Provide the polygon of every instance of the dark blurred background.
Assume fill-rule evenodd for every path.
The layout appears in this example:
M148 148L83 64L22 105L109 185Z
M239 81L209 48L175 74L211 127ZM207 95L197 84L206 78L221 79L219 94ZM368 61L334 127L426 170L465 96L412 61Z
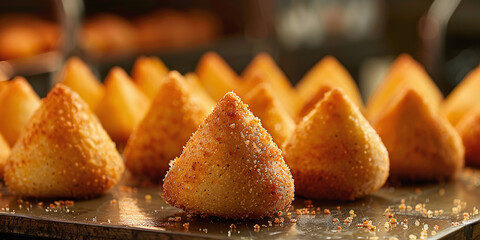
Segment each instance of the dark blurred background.
M194 71L198 60L203 53L210 50L218 52L239 74L258 52L267 52L277 61L292 83L299 81L305 72L326 55L333 55L345 65L359 85L365 98L382 78L391 61L400 53L408 53L423 64L445 95L472 69L478 65L480 61L480 0L424 0L276 0L258 1L188 0L184 1L126 0L43 0L39 1L18 0L14 1L0 1L0 68L10 76L25 75L40 95L45 96L52 77L67 57L78 54L91 65L102 79L112 66L119 65L129 70L138 55L157 55L171 68L184 73Z

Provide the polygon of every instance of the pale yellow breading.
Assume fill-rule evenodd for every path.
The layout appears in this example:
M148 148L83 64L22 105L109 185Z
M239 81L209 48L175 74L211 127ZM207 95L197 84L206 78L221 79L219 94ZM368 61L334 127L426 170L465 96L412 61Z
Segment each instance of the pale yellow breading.
M239 77L229 65L225 61L221 56L214 52L208 52L203 55L199 61L195 72L203 86L215 101L218 101L223 95L229 91L234 90L239 83Z
M86 103L74 92L62 84L57 84L42 102L39 108L28 122L17 143L12 149L5 170L5 182L15 194L24 197L47 198L87 198L100 195L112 187L121 179L124 169L123 162L113 143Z
M6 162L11 150L8 144L1 134L0 135L0 179L3 179L4 174L4 170Z
M292 117L295 116L298 102L297 98L296 93L285 75L280 68L275 62L268 54L264 53L259 53L250 63L245 69L242 74L242 77L245 82L249 82L250 78L261 77L267 82L271 84L270 85L280 101L287 111Z
M169 71L169 70L165 65L159 58L154 56L150 57L140 56L142 57L138 57L133 66L131 74L133 78L136 83L146 96L153 100L155 97L157 92L164 80Z
M261 125L259 120L254 116L234 93L230 92L225 95L187 143L181 156L172 161L170 169L164 181L164 188L163 197L165 201L192 214L198 214L206 216L216 216L221 218L244 219L256 219L270 216L279 211L283 211L289 208L294 196L294 186L291 174L281 155L281 151L273 142L271 137Z
M448 96L445 100L442 105L442 110L448 119L454 126L462 119L464 115L476 105L480 102L480 65L466 75L464 79Z
M94 112L103 96L105 91L103 86L92 72L90 68L78 57L71 57L65 64L62 69L57 76L59 82L67 86L71 89L79 94L82 98L90 107Z
M186 143L192 134L198 127L210 110L201 101L191 90L183 77L177 71L173 71L168 74L164 84L160 88L155 98L149 111L132 134L123 153L126 160L126 165L132 173L139 175L144 175L154 180L162 180L169 168L169 162L181 154L183 147Z
M394 180L421 181L436 181L452 179L458 175L464 164L464 148L462 144L461 138L445 117L431 107L417 91L409 88L408 88L396 98L390 108L385 111L379 118L373 126L377 131L389 152L390 158L390 177Z
M28 120L39 106L41 101L30 85L23 77L17 77L3 85L0 91L0 131L11 147L14 145Z
M303 106L314 99L321 100L319 98L315 98L319 90L325 87L329 87L331 89L335 87L342 89L347 96L362 110L364 107L362 98L355 82L349 73L335 57L331 56L326 56L309 70L296 86L296 87L300 102L299 106ZM312 107L314 106L315 102Z
M121 145L125 144L133 130L143 118L150 106L150 101L137 87L123 69L114 66L108 75L105 81L106 92L95 112L103 126L113 140Z
M283 150L286 163L290 166L295 181L296 193L309 198L336 200L351 200L359 198L376 191L384 184L388 176L389 166L389 160L387 151L380 138L361 113L357 106L338 88L333 88L298 125L294 132L284 145Z
M185 75L185 79L188 84L189 85L191 90L195 95L199 97L201 101L207 108L211 109L215 106L216 102L213 99L208 93L202 85L198 77L195 73L188 73Z
M465 158L466 164L471 166L480 167L480 103L477 103L476 107L474 107L466 113L458 123L456 127L457 130L462 139L465 149Z
M434 111L438 110L443 99L443 95L429 76L421 64L415 61L412 57L407 54L401 54L391 66L385 78L374 91L368 99L367 103L366 116L373 124L383 112L393 104L393 100L406 89L410 88L415 90L423 96L424 96L424 100Z
M278 146L282 145L284 141L288 138L295 128L295 123L293 120L278 100L274 96L268 83L264 83L257 86L253 89L245 96L245 100L253 114L261 119L262 126L270 133L273 139Z

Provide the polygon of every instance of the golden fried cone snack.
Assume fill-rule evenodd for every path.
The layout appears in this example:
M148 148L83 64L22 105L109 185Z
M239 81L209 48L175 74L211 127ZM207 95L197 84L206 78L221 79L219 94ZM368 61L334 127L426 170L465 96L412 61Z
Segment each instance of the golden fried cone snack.
M295 128L295 123L278 100L274 96L270 87L267 83L259 85L253 89L244 98L253 114L261 119L262 126L270 133L274 141L279 147L288 138Z
M40 100L38 96L27 81L22 77L17 77L10 81L9 81L1 87L0 94L0 131L11 147L14 145L24 126L40 104Z
M388 150L390 158L390 177L394 180L419 181L429 181L453 179L460 171L464 164L464 148L459 135L447 120L440 114L431 109L431 107L422 97L418 92L412 89L407 89L401 94L400 94L391 106L378 120L373 126L377 131Z
M199 62L195 71L200 81L204 87L214 100L217 101L226 93L234 89L238 83L238 76L225 61L223 58L216 53L212 52L206 52L201 58Z
M7 159L10 153L10 148L8 144L1 134L0 135L0 179L3 179L4 173L4 169L6 162Z
M214 107L216 103L213 99L208 93L203 86L195 73L188 73L184 76L187 82L190 87L191 91L193 91L197 97L199 97L202 103L203 104L209 109L213 108Z
M137 58L132 70L132 76L135 81L141 90L144 92L146 96L153 100L158 90L163 82L165 77L169 71L163 62L157 57L146 57L142 56Z
M60 82L79 94L85 102L89 105L92 110L95 110L97 106L102 98L104 94L104 88L88 66L78 57L70 57L59 74L59 78Z
M471 166L480 167L480 104L477 104L476 106L466 113L462 119L459 122L456 127L457 130L462 139L465 149L465 158L466 164Z
M113 140L119 143L125 143L136 125L142 120L149 107L150 103L149 99L140 91L123 69L114 66L108 75L105 81L105 85L106 91L104 96L97 108L95 112L103 126Z
M39 108L28 122L17 143L12 149L5 170L5 181L9 188L19 196L41 198L87 198L100 195L115 185L120 179L124 170L123 162L113 143L86 103L73 91L61 84L57 84L42 102Z
M411 88L415 90L424 97L424 101L431 106L433 110L437 110L439 107L443 99L443 95L429 76L421 64L415 61L412 57L407 54L401 54L391 66L385 78L384 79L370 96L367 103L366 115L371 122L374 122L392 103L394 98L408 88Z
M448 96L443 103L442 110L445 114L448 120L455 126L463 117L470 109L480 102L480 66L471 71L464 79Z
M388 176L389 160L387 151L380 138L361 113L357 106L339 89L335 88L328 93L304 119L300 122L292 135L283 146L285 160L290 167L295 181L296 193L309 198L339 200L351 200L359 198L376 191L384 184Z
M132 134L128 142L124 152L127 168L136 175L144 175L154 180L163 179L169 168L169 162L182 153L183 147L198 127L210 110L210 108L206 108L200 101L191 91L188 85L183 78L178 72L174 71L167 75L166 81L160 88L153 102L149 111Z
M345 94L362 110L363 108L363 100L355 82L349 73L335 57L331 56L326 56L308 71L296 86L297 93L301 102L300 105L303 106L308 102L312 102L316 99L319 100L322 98L315 97L320 89L327 87L333 88L336 87L342 89ZM314 102L312 107L313 107L316 102Z
M272 215L279 211L283 211L289 207L294 197L294 184L290 172L281 155L281 151L273 141L271 137L261 125L259 119L254 116L234 93L230 92L224 96L190 139L184 148L182 155L171 162L171 167L164 180L164 188L163 197L167 202L192 214L237 219L256 219Z
M296 94L286 76L272 58L268 54L264 53L259 53L251 62L242 73L242 77L245 82L249 82L251 78L259 77L259 76L263 77L265 81L269 83L273 90L278 96L279 100L291 116L295 116L295 112L297 107L297 103Z

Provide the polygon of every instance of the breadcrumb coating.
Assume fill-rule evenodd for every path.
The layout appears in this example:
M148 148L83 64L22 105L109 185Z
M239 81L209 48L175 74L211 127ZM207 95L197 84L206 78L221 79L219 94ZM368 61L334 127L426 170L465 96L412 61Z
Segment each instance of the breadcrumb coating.
M87 198L100 195L115 185L120 179L124 170L123 162L113 143L85 102L74 92L62 84L57 84L42 102L39 108L28 122L17 143L13 148L7 162L5 170L5 182L15 194L26 197L47 198Z
M373 125L382 139L389 152L390 158L390 177L395 180L426 181L446 180L455 178L463 167L464 163L464 148L459 135L444 116L432 109L430 105L426 102L418 92L412 89L408 89L401 93L392 105L384 114L380 116L378 121Z
M385 182L388 176L389 160L387 151L380 138L360 112L357 106L338 88L333 88L298 125L295 131L283 147L285 160L290 167L295 181L297 194L310 198L338 200L351 200L362 197L379 189Z
M132 134L126 146L124 153L127 168L136 175L144 175L154 180L162 180L169 168L169 162L182 153L183 147L211 109L200 103L200 99L194 96L184 78L177 71L171 71L163 84L160 88L154 100L148 113Z
M164 189L163 196L165 201L192 214L200 214L204 216L216 216L221 218L244 219L257 219L272 215L276 212L288 209L294 197L294 183L289 169L284 161L280 150L266 131L261 125L259 119L254 116L234 93L230 92L225 95L187 143L181 156L172 161L170 169L164 180Z

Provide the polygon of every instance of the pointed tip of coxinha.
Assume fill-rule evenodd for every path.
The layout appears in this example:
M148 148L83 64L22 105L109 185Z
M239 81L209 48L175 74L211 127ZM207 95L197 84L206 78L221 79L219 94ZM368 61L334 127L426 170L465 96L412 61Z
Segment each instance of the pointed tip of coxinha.
M167 202L192 214L199 214L224 218L241 219L251 218L256 219L272 215L276 212L285 210L289 207L293 199L294 189L293 180L289 170L283 159L280 149L273 142L271 137L236 94L229 92L219 101L213 111L207 117L187 143L180 157L171 162L171 167L164 181L164 198Z
M132 76L136 83L146 96L152 99L155 97L157 92L161 85L164 81L164 77L168 74L169 70L163 62L157 57L153 57L139 56L135 62L132 69Z
M140 175L144 175L156 181L163 178L169 167L169 162L181 154L182 148L210 110L201 100L194 95L185 79L176 71L172 71L167 76L164 82L158 91L156 96L150 108L145 117L134 131L129 139L124 152L127 167L134 173Z
M351 200L362 197L379 189L385 182L388 176L389 164L387 151L380 138L361 113L357 106L337 87L328 92L325 96L308 115L304 117L283 147L284 159L290 167L295 180L296 192L300 195L311 198L338 200Z
M98 106L95 112L104 127L111 137L113 139L118 143L125 143L133 130L136 126L143 118L149 107L151 101L143 93L133 82L126 72L121 67L113 67L110 71L105 81L105 94Z
M335 57L329 55L326 56L311 68L300 81L296 86L297 91L301 101L300 105L304 106L310 104L316 99L318 100L318 91L322 88L328 87L332 88L336 87L342 89L347 96L362 110L364 106L362 98L357 86L354 80L347 70Z
M48 198L86 198L100 195L115 185L120 179L124 170L123 162L113 143L86 103L74 92L62 84L57 84L42 102L41 105L28 122L17 143L11 151L5 171L5 182L18 195L27 197Z
M371 122L375 122L381 114L387 108L392 105L395 98L404 90L408 88L414 89L419 93L424 96L424 99L436 112L443 100L443 95L437 87L424 68L420 63L416 61L408 54L400 54L389 69L384 79L379 85L368 99L367 104L366 114Z
M94 111L102 98L105 90L97 78L92 72L85 62L84 62L78 57L74 56L69 58L63 68L58 75L60 83L64 84L74 91L78 93L82 98L90 107Z
M297 98L296 93L287 77L274 60L269 54L262 52L255 57L245 69L242 73L242 77L246 83L251 82L253 83L258 82L268 82L279 100L287 111L292 117L295 116L297 107ZM251 78L258 78L252 80Z
M272 90L268 83L262 83L253 88L244 98L253 114L261 119L263 127L269 132L278 146L281 146L283 143L293 131L295 127L295 123L283 106L274 95Z
M480 96L479 92L480 86L480 65L476 67L476 68L469 72L459 85L451 92L445 100L442 105L442 110L445 114L448 119L454 126L458 124L462 119L467 112L480 102Z
M464 164L464 149L460 137L453 127L443 115L433 109L427 101L415 89L407 88L394 99L390 107L382 114L374 125L375 128L382 139L389 152L391 165L390 174L392 179L396 180L419 181L438 181L451 179L455 178L460 171Z
M206 52L201 58L198 63L197 67L195 71L200 81L209 94L210 94L215 101L219 100L223 95L229 91L231 91L237 86L239 77L235 72L221 56L214 52Z
M25 78L21 77L15 77L14 79L5 83L0 92L0 131L8 142L10 146L13 146L17 140L24 126L35 111L40 105L40 99Z

